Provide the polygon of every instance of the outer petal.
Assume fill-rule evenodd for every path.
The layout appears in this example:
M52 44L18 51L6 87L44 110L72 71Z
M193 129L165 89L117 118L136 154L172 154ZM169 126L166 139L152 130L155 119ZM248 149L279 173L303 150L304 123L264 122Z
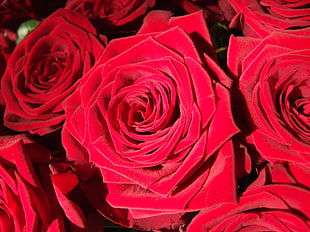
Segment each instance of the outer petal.
M306 231L310 229L309 213L309 209L304 205L307 204L309 192L307 188L293 180L299 176L293 176L289 171L289 166L293 165L296 169L302 171L306 167L292 163L278 163L274 165L268 165L261 173L258 180L252 184L242 195L238 204L225 204L219 207L203 211L194 218L188 227L188 231L215 231L219 232L224 231L238 231L245 227L250 229L246 231L260 231L264 230L281 231L299 231L301 228ZM265 183L260 181L265 178Z

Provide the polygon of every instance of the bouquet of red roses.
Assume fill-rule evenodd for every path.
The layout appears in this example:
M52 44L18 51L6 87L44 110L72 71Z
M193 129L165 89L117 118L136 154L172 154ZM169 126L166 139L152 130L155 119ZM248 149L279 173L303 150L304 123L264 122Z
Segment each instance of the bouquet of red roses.
M234 231L310 231L310 20L308 1L237 0L135 0L131 1L103 0L14 1L2 0L0 4L0 101L1 105L0 142L0 231L58 232L157 231L167 232Z

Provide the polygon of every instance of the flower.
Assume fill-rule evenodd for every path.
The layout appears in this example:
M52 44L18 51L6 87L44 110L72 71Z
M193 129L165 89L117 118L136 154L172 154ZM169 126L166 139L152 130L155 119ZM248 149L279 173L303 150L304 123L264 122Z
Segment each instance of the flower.
M88 22L86 18L68 10L60 9L44 20L40 25L18 44L11 55L7 65L6 71L2 78L1 89L6 105L4 120L5 125L10 128L17 131L27 131L41 135L49 133L61 128L64 120L64 111L62 103L69 95L73 93L77 85L77 80L83 76L93 65L97 57L101 54L104 49L104 43L99 39L93 26Z
M245 37L232 37L230 43L228 54L228 65L230 69L239 79L239 88L241 92L241 98L239 98L239 102L245 101L245 113L242 118L249 122L243 127L249 127L248 131L251 142L259 152L262 157L271 162L290 160L295 162L299 162L307 166L310 166L310 142L309 138L310 130L309 115L310 79L309 66L310 62L309 43L309 35L299 35L280 32L276 32L263 39L257 39ZM250 113L247 117L246 112Z
M49 159L49 152L43 147L31 140L28 136L23 134L14 136L0 136L0 208L1 212L0 227L1 231L27 231L31 232L46 231L52 232L57 231L61 232L65 230L64 223L64 219L56 200L55 196L49 185L49 177L47 164ZM36 161L32 165L32 160Z
M133 231L173 232L228 231L309 231L310 221L309 201L310 133L310 65L309 52L310 24L308 1L262 0L134 0L130 1L104 0L0 0L0 231L54 232Z
M66 110L66 121L62 136L68 159L74 162L73 166L82 180L86 181L92 177L94 168L99 171L107 194L99 196L103 202L105 199L112 208L125 210L128 221L121 221L121 225L148 230L181 226L183 213L201 210L205 207L223 202L235 201L236 193L235 179L233 165L234 152L231 139L238 131L233 119L230 104L230 89L231 81L214 61L205 54L203 62L191 38L182 28L182 23L178 26L167 30L111 40L103 54L95 65L80 81L80 89L68 99ZM194 14L187 17L189 21L198 17ZM108 217L109 212L102 212Z
M200 231L217 232L232 231L230 232L239 231L245 228L249 231L309 231L310 227L310 216L309 203L310 195L308 179L310 178L308 168L297 163L283 162L284 163L269 164L262 170L258 178L242 195L238 204L225 204L219 207L200 212L193 220L188 227L188 232Z

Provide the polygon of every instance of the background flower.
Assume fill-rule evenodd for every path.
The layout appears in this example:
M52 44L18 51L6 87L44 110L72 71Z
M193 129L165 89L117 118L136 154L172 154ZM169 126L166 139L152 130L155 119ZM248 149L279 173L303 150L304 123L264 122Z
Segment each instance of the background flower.
M63 101L75 90L77 84L77 80L83 76L93 65L97 57L101 54L104 49L104 43L99 39L93 26L82 16L68 10L61 9L52 14L33 31L21 41L15 49L8 62L5 74L2 79L1 89L6 105L4 120L5 125L10 128L19 131L27 131L41 135L49 133L61 128L64 120L64 111L62 105Z
M64 231L64 219L53 193L48 182L49 178L48 169L49 152L42 146L33 142L27 135L17 135L15 136L0 136L0 143L0 208L1 212L0 223L0 227L1 231L31 231L35 232L40 231ZM32 164L32 159L36 159L35 164Z
M245 228L249 231L308 231L310 228L310 211L307 206L309 203L309 182L308 184L309 173L308 168L299 164L294 163L284 162L285 163L268 164L261 172L258 178L242 195L238 204L225 204L219 207L203 211L194 218L188 228L187 232L201 231L218 232L231 231L231 232L243 230Z
M250 135L251 143L256 147L262 157L271 162L289 160L301 163L308 166L310 165L310 144L309 137L310 131L309 116L310 96L309 67L310 57L308 40L310 35L300 35L276 32L262 40L248 37L232 37L230 43L228 54L228 65L230 69L239 79L239 88L242 94L237 98L238 104L245 102L243 117L243 132ZM246 120L249 124L244 124Z
M20 134L11 136L0 136L0 208L1 212L0 223L0 229L3 231L55 232L61 232L65 231L84 232L91 228L95 228L102 231L103 224L92 220L97 217L95 212L86 199L83 199L83 192L79 189L77 177L71 172L64 168L69 165L60 163L52 153L43 146L35 141L26 134Z
M66 223L66 231L79 232L104 231L104 227L107 221L98 213L96 209L92 207L84 192L83 187L76 174L72 170L68 164L60 159L55 155L53 161L49 163L50 174L50 178L58 203L67 219Z

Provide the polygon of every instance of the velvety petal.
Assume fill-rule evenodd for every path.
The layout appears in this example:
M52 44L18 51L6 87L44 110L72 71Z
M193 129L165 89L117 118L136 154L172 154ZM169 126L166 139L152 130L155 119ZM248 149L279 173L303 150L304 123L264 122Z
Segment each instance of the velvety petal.
M74 161L73 165L72 165L74 169L77 169L77 173L78 173L81 179L88 179L96 173L96 169L95 171L89 164L89 159L87 150L83 147L82 147L80 143L65 130L62 131L62 136L64 137L63 141L63 145L67 147L69 151L67 155L69 161Z
M258 149L266 158L272 162L276 162L278 160L282 161L289 160L300 162L308 166L309 166L309 160L305 159L304 157L300 156L298 152L290 149L288 145L282 144L270 138L269 138L264 134L262 134L258 132L253 132L253 134L254 140ZM285 157L283 157L283 153L285 153Z
M274 231L298 231L302 228L307 231L310 225L309 220L309 211L305 204L304 200L309 194L309 190L300 185L291 183L294 178L284 164L279 163L274 165L271 164L259 174L259 179L265 179L265 182L257 181L251 185L243 194L240 198L238 204L224 204L216 208L212 208L201 211L192 221L188 227L188 231L238 231L245 226L251 231L271 230ZM282 174L291 179L282 178ZM304 169L299 164L296 168Z
M294 177L296 181L299 185L303 185L309 187L309 183L307 181L309 174L307 166L302 166L297 163L291 162L289 162L288 165L289 171L291 172Z
M67 217L71 222L79 227L84 228L86 228L86 224L83 212L81 210L76 204L66 197L66 193L67 194L77 185L78 181L75 175L73 174L67 173L63 173L65 174L51 175L54 186L55 192L59 203L64 211L64 212ZM61 178L61 180L57 179Z
M182 16L178 16L172 17L172 13L170 11L154 10L145 16L144 21L141 27L137 33L138 35L142 34L158 32L164 31L170 29L174 27L179 27L189 34L195 45L195 46L199 48L198 51L202 50L215 60L217 59L211 38L208 28L205 23L205 19L202 11L198 11L192 14Z
M219 84L216 84L215 89L218 91L216 91L219 96L227 96L227 98L220 98L220 102L219 100L216 111L210 124L208 127L208 139L207 154L211 154L217 149L232 137L238 130L239 132L239 128L235 125L230 104L229 103L229 93L226 88ZM213 142L214 140L215 139L222 142L221 144L217 144ZM217 129L219 124L221 124L221 130ZM222 113L225 112L224 114ZM226 137L226 141L225 140Z
M242 62L244 59L249 53L251 51L256 47L261 40L261 39L254 38L248 37L237 37L231 36L230 38L228 50L228 56L227 60L228 64L227 64L231 72L234 76L239 77L241 74L243 69L242 66Z
M157 32L161 32L167 30L169 27L169 22L172 16L173 16L173 12L169 11L157 10L153 10L146 15L143 20L143 23L140 28L137 34L145 34Z

